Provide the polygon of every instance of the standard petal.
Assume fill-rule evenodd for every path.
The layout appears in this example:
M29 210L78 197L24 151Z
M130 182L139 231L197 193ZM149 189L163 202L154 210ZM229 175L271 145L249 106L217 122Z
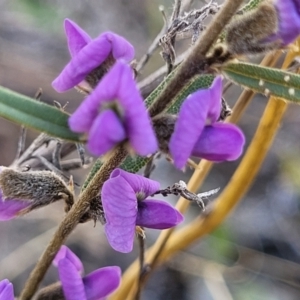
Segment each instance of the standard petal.
M221 112L221 107L222 87L222 77L220 76L216 76L210 88L209 89L210 93L210 97L209 101L210 107L209 106L207 117L210 121L210 123L214 123L215 122L219 119Z
M71 262L68 258L64 258L60 260L59 260L57 265L60 279L66 300L87 300L85 293L84 287L81 276L72 261Z
M69 119L69 125L72 130L76 132L88 132L91 128L94 121L99 112L101 104L116 100L118 97L119 86L120 86L123 74L123 70L122 63L116 63L110 70L103 78L90 95L86 98L72 115Z
M179 212L169 204L166 202L158 200L148 200L150 199L138 202L138 212L137 216L136 225L149 228L160 229L165 229L170 228L175 226L183 221L183 215Z
M91 38L87 33L74 22L69 19L65 19L64 24L65 31L67 38L69 51L72 57L73 57L85 46L89 43L90 43L92 39Z
M126 60L126 58L131 57L132 51L127 49L130 49L128 41L125 48L124 40L123 37L120 44L121 37L111 32L107 32L102 34L98 37L93 40L79 51L71 60L66 66L58 77L53 81L52 85L58 92L62 92L72 88L77 85L82 81L83 81L88 74L103 63L111 52L114 57L114 51L116 51L115 55ZM112 45L112 39L115 42ZM114 46L116 49L111 48Z
M118 88L118 99L124 111L124 124L131 145L135 152L143 156L156 152L158 148L156 137L154 133L150 117L149 116L146 107L134 80L132 70L130 67L122 62L118 62L119 67L122 74Z
M111 45L107 38L102 34L87 45L78 52L65 67L60 74L52 83L53 88L59 92L63 92L68 90L79 84L90 72L103 63L103 61L107 58L111 51Z
M101 192L102 203L106 221L105 227L105 231L108 241L114 250L125 253L132 251L135 232L135 224L137 212L137 201L135 193L132 188L125 179L120 176L111 178L104 183Z
M60 249L56 255L53 261L53 265L57 267L60 260L64 259L68 259L73 265L78 272L83 272L83 266L81 261L80 260L67 246L63 245L62 245Z
M5 279L1 281L0 282L0 300L14 300L14 291L12 283L9 282L9 280Z
M83 281L85 289L86 296L88 300L98 300L102 299L106 297L119 287L121 279L121 269L115 265L110 267L105 267L94 271L83 278Z
M108 33L104 33L107 39L111 44L112 50L112 54L115 59L121 59L127 62L129 62L134 58L135 52L134 48L131 43L129 43L126 39L121 36L111 32L106 32Z
M160 189L160 183L156 181L149 179L139 175L127 172L121 169L117 168L111 173L110 178L114 178L120 176L126 180L128 184L129 184L135 193L144 194L144 199L149 196L153 194Z
M121 141L125 140L126 136L125 129L124 131L123 125L117 115L111 110L106 110L101 112L94 122L91 129L89 133L88 148L92 154L100 156L104 154L116 146Z
M192 155L216 162L235 160L242 154L244 143L245 145L245 139L244 135L240 129L236 125L232 124L224 123L216 123L210 126L206 126L202 133L193 150Z
M210 105L210 100L211 94L209 89L204 90L200 90L194 93L188 97L182 105L179 114L175 127L174 132L171 137L169 147L170 153L174 161L174 165L181 170L185 165L187 161L190 156L195 144L200 136L203 129L205 125L207 115Z
M30 206L31 204L31 202L27 200L21 201L23 200L15 200L7 199L4 201L0 200L0 221L6 221L14 218L17 217L19 212L24 209Z

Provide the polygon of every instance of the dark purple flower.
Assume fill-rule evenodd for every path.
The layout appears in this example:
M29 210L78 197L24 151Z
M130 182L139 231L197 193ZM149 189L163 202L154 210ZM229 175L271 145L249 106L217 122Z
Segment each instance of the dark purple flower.
M90 73L108 60L113 63L116 59L121 59L128 62L134 58L134 49L132 45L122 37L111 32L107 32L103 33L95 39L91 39L91 37L73 21L66 19L64 24L65 26L65 30L68 42L69 51L72 57L70 62L65 67L59 76L52 83L53 87L59 92L63 92L81 83Z
M211 160L217 162L227 160L232 160L236 159L241 155L244 143L244 135L238 127L232 124L216 123L220 115L221 105L222 81L221 77L217 77L210 88L200 90L190 95L182 105L176 122L174 131L171 137L169 147L170 153L174 161L175 166L180 169L184 167L189 157L193 155Z
M9 280L5 279L1 281L0 282L0 300L14 300L14 292L12 283L9 282Z
M300 32L300 0L277 0L273 2L277 11L279 27L276 33L269 38L271 39L267 39L271 41L281 40L282 46L286 46L295 40L299 36Z
M157 150L157 143L155 135L152 128L151 121L142 98L136 86L131 68L125 63L118 61L104 77L94 90L84 101L69 119L69 126L73 131L83 133L88 133L88 147L91 152L96 155L103 155L119 143L128 139L130 146L140 155L144 156L153 153Z
M105 231L110 245L117 251L125 253L132 251L135 232L135 227L138 226L157 229L163 229L170 228L177 225L183 220L183 216L179 212L166 202L158 200L151 200L146 198L159 190L160 184L157 182L138 175L126 172L120 169L115 169L111 174L110 179L104 183L101 193L101 197L106 220Z
M100 300L105 298L115 290L116 290L120 283L121 277L121 271L119 267L115 266L100 268L83 277L80 275L83 271L83 267L81 262L77 256L66 246L62 246L53 261L53 263L58 269L60 279L64 295L67 300Z

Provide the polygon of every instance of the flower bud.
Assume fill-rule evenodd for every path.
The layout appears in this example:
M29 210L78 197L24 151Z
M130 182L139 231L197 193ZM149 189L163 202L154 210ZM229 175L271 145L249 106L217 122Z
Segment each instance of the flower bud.
M65 200L66 206L66 212L73 205L74 199L73 193L62 179L54 173L50 171L30 171L22 172L10 168L0 167L0 220L8 220L17 216L25 214L34 209L44 206L61 199Z

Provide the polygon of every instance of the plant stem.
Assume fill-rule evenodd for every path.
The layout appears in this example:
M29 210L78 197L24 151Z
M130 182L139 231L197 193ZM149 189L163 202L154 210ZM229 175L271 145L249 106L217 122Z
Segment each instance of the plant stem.
M158 97L153 105L149 109L149 113L151 117L155 116L165 109L167 106L177 94L189 81L194 75L203 73L206 70L207 66L205 57L208 52L217 39L219 35L238 9L243 0L228 0L214 18L200 37L194 47L192 51L185 61L178 67L178 70L169 83Z
M69 235L76 226L83 215L89 208L90 201L97 197L104 182L108 179L111 172L123 161L127 154L127 153L123 148L119 147L109 159L107 159L98 172L93 178L90 183L80 196L59 226L52 239L31 273L18 300L31 300L39 285L56 254Z

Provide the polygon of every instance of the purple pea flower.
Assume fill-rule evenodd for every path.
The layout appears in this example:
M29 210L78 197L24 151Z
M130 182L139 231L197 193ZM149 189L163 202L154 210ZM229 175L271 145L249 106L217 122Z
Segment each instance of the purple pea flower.
M111 174L109 179L104 184L101 193L101 197L106 221L105 228L105 232L109 242L113 249L120 252L127 253L132 251L135 232L135 227L139 226L156 229L165 229L173 227L182 222L183 216L169 204L163 201L150 199L145 199L160 189L160 184L157 182L138 175L126 172L120 169L115 169Z
M90 94L69 119L69 125L72 131L83 133L88 133L88 147L91 152L96 155L103 155L119 143L128 139L131 146L138 154L144 156L153 153L157 150L157 142L146 107L133 79L133 74L131 68L125 63L118 61L104 77L91 94Z
M5 279L1 281L0 282L0 300L14 300L14 292L12 283L9 282L9 280Z
M274 3L278 16L279 27L276 33L267 40L272 41L281 40L282 46L286 46L292 42L297 38L300 33L300 0L275 0Z
M67 247L63 245L57 253L53 263L58 269L60 281L61 281L63 292L66 300L99 300L104 299L115 290L118 288L121 278L121 271L119 267L115 266L100 268L85 276L81 277L80 273L83 272L83 266L79 258Z
M222 79L217 76L209 89L203 89L196 92L189 96L182 105L176 122L174 131L171 137L169 147L170 153L177 168L182 169L185 165L190 156L195 156L218 162L228 160L236 160L241 154L245 140L243 134L239 128L233 124L228 124L217 122L220 115L221 107Z
M53 81L52 86L59 92L63 92L79 84L86 79L86 77L94 71L98 80L113 64L116 60L121 59L128 62L134 58L134 49L132 45L122 37L112 32L105 32L93 40L88 34L75 23L67 18L64 23L68 43L69 51L72 57L71 61L68 63L58 77Z

